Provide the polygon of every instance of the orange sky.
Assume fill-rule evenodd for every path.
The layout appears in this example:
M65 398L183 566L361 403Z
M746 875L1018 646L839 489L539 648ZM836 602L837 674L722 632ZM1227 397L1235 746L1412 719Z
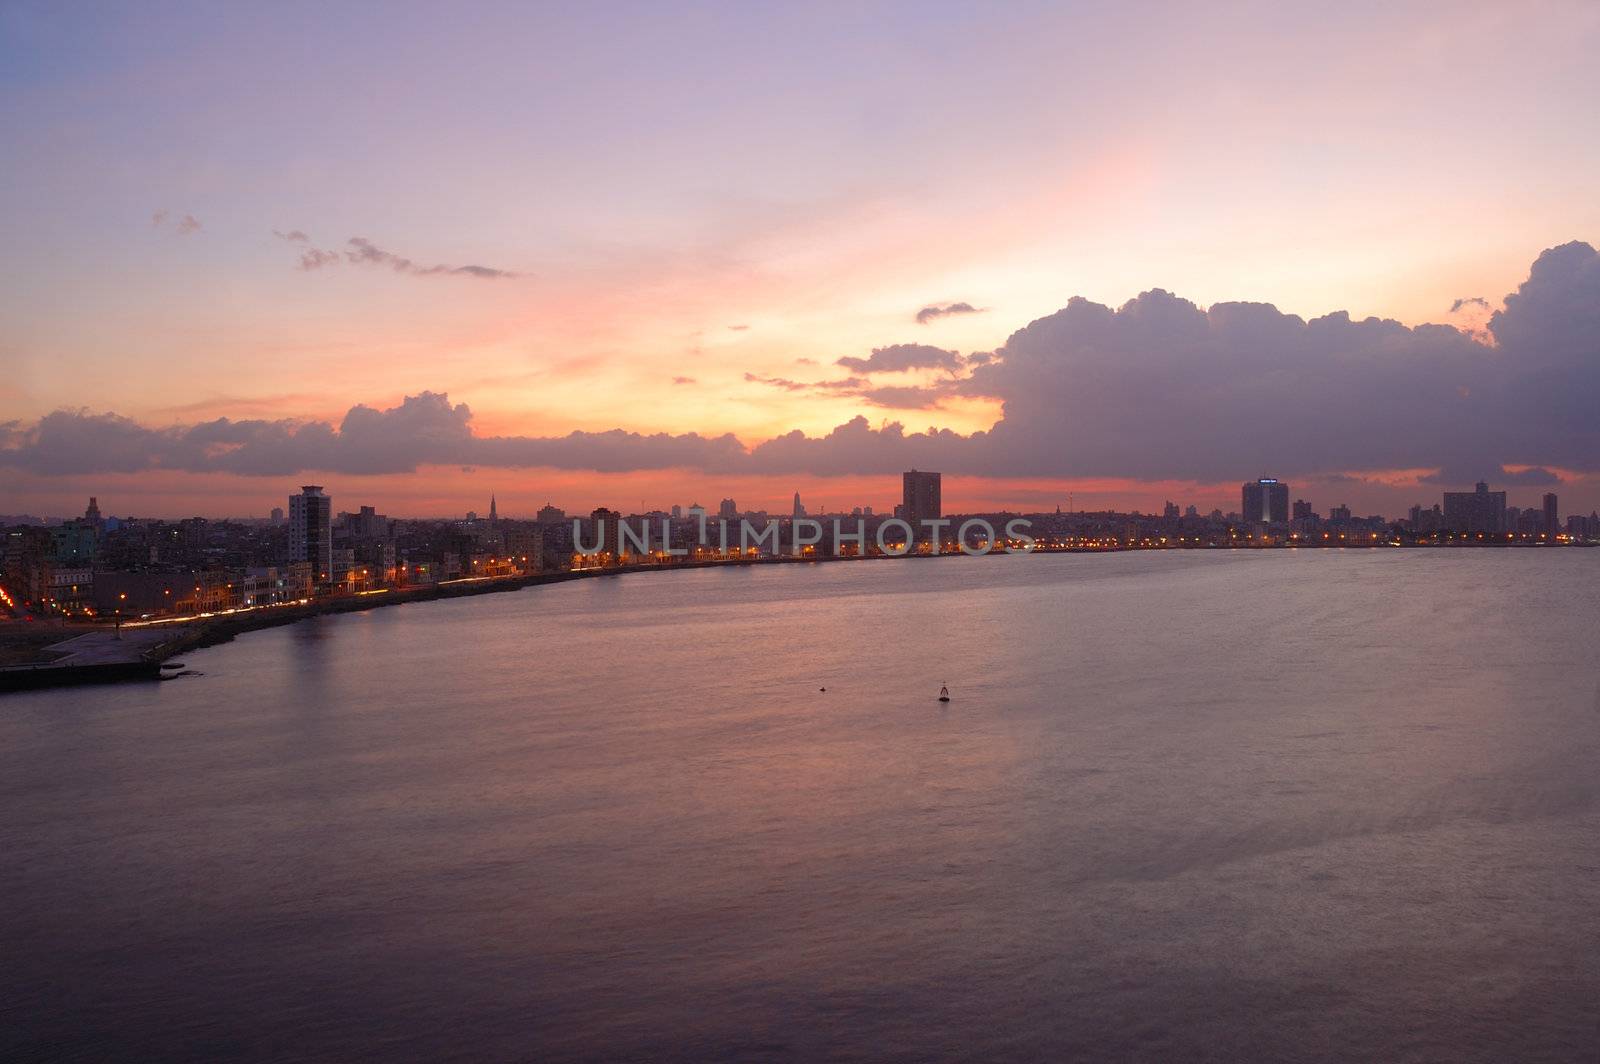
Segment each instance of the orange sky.
M835 361L901 342L984 352L1077 294L1114 306L1158 286L1200 303L1256 299L1308 318L1338 309L1404 320L1482 324L1448 310L1457 298L1511 292L1542 248L1600 233L1595 124L1600 9L1581 3L1542 4L1537 17L1486 1L1436 10L1381 4L1362 11L1174 7L1157 19L1117 9L800 11L546 12L487 6L474 21L416 12L380 24L333 11L306 25L287 12L200 9L180 21L45 11L15 22L0 53L11 160L0 212L9 240L0 255L0 421L28 425L55 409L113 412L159 427L226 417L338 419L356 402L385 408L428 389L471 405L478 435L557 436L573 430L733 433L749 445L794 429L819 435L857 415L971 433L1000 418L996 401L946 398L935 409L887 409L846 394L784 389L748 377L816 384L845 376ZM346 489L394 511L449 512L492 489L520 499L665 503L730 494L772 503L797 487L831 502L888 504L890 482L713 483L696 474L449 473L427 470ZM154 473L99 485L128 512L263 511L284 484ZM2 509L65 512L87 484L8 475ZM1218 498L1216 485L1082 484L1076 491L1129 505ZM990 506L1065 495L1070 485L1001 481L952 489L947 497ZM376 69L304 63L288 78L278 56L300 52L310 32L322 54L384 55ZM979 310L918 325L918 308L957 302ZM475 55L473 78L441 75L438 56ZM354 237L383 256L356 261Z

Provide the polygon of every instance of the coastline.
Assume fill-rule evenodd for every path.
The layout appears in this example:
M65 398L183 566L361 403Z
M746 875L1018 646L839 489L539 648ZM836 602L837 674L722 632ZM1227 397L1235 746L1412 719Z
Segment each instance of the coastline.
M508 577L472 579L250 608L209 616L165 618L124 624L121 630L141 634L173 633L170 638L125 640L123 646L105 639L95 647L97 661L78 661L83 655L61 649L93 635L107 636L116 630L101 623L61 629L61 640L48 648L63 653L61 659L0 665L0 694L57 687L161 679L162 664L184 652L227 643L243 633L287 625L316 616L366 611L387 606L517 591L530 587L573 580L654 571L843 560L780 557L689 562L666 566L551 571Z
M62 641L51 646L54 650L97 634L102 637L93 654L65 652L59 660L0 665L0 694L57 687L161 679L162 665L183 652L227 643L243 633L286 625L317 616L366 611L387 606L510 592L579 579L708 568L993 556L951 553L923 555L837 556L798 557L787 555L683 562L674 564L550 571L509 577L469 579L416 587L385 589L300 602L249 608L211 616L163 619L125 624L122 629L144 634L172 631L171 639L134 639L135 645L123 646L102 638L113 630L102 624L63 630ZM1259 550L1263 549L1376 550L1389 544L1309 544L1275 548L1237 547L1171 547L1134 549L1187 550ZM1532 545L1484 543L1445 548L1407 545L1415 549L1530 549ZM1071 553L1125 553L1127 548L1039 549L1042 554ZM1579 548L1590 544L1567 544Z

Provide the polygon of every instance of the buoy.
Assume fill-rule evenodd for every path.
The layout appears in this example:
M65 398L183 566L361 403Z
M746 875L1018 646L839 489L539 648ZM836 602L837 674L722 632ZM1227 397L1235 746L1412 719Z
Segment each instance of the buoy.
M826 692L827 688L822 686L819 690L822 692Z
M942 685L939 693L938 700L942 702L948 702L951 700L947 685Z

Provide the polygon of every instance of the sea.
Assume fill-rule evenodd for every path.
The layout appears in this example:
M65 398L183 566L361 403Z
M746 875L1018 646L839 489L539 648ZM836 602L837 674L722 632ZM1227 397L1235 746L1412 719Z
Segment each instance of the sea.
M0 1058L9 1061L1175 1061L1596 1062L1600 1036L1600 549L1182 551L891 560L634 573L303 621L188 654L175 680L0 696Z

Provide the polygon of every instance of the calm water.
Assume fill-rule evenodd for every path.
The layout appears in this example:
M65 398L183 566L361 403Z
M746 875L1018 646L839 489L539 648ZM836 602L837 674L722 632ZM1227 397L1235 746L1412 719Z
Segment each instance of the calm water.
M91 1060L1128 1060L1596 1061L1600 1042L1600 550L1136 554L892 562L635 575L304 622L186 657L199 675L163 683L0 698L0 1058Z

